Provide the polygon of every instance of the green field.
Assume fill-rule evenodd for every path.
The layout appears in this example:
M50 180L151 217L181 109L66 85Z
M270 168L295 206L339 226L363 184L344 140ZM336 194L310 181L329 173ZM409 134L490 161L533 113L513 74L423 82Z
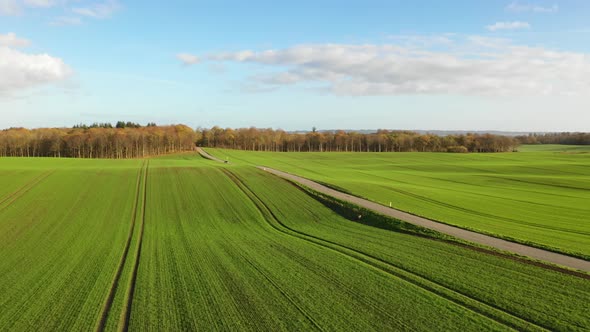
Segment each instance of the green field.
M518 149L519 152L579 152L581 153L586 152L590 152L590 145L569 145L547 144L537 144L535 145L521 145Z
M136 331L219 330L422 330L584 330L590 328L590 284L589 280L441 241L437 236L376 216L367 216L366 225L347 219L347 210L334 209L294 185L247 165L224 165L187 154L149 160L0 159L0 319L0 331L47 330L132 330ZM230 152L232 159L247 157L245 153ZM318 166L333 163L320 155ZM270 154L253 154L251 158L267 158Z
M272 167L306 177L356 195L418 215L446 223L586 258L590 258L590 175L590 154L547 152L480 154L414 153L276 153L210 149L211 154L238 164L251 164Z

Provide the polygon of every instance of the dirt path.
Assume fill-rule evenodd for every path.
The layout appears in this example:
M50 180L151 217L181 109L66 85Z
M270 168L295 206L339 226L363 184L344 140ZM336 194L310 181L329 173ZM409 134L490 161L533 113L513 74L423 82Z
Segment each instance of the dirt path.
M450 235L460 239L529 257L535 259L575 269L586 272L590 272L590 261L577 258L504 240L475 232L444 224L381 205L361 198L337 191L305 178L270 168L266 167L258 166L258 168L278 176L298 183L319 192L336 198L374 211L378 213L442 233ZM207 158L223 162L223 161L209 155Z
M201 148L197 146L196 150L201 156L207 159L214 160L212 161L217 161L223 163L230 163L223 160L213 156L209 154Z

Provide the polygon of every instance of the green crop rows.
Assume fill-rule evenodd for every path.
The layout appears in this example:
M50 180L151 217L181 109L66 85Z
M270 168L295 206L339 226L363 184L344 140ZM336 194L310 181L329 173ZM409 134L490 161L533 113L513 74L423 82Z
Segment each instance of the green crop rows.
M579 149L572 152L553 151L518 153L475 154L422 153L290 153L248 152L229 150L210 150L211 153L223 159L227 158L235 164L251 164L272 167L306 177L356 195L424 217L473 230L585 258L590 258L590 175L590 155ZM539 149L535 146L523 149Z
M573 153L590 153L590 145L568 145L546 144L539 144L537 145L523 145L519 147L518 151L525 152L552 152Z
M364 331L373 330L584 330L590 327L590 283L588 279L538 267L444 241L431 234L366 215L362 223L349 220L350 211L317 199L297 186L249 166L217 164L189 154L161 159L121 161L104 160L0 159L0 331L44 330L127 330L140 331L219 330L348 330Z

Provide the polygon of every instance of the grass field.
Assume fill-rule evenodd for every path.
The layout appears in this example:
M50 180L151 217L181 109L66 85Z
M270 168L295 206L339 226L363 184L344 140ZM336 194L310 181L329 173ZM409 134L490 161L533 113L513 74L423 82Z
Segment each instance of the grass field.
M450 224L586 258L590 258L590 165L590 154L544 152L481 154L409 153L283 153L249 152L230 150L208 150L214 155L237 164L252 164L272 167L306 177L356 195L418 215Z
M346 211L329 207L293 185L249 166L223 165L188 154L149 160L114 161L106 160L0 159L0 280L0 330L195 330L513 330L583 330L590 327L590 281L446 242L422 232L420 236L398 223L368 216L364 223L385 227L373 227L349 220Z
M576 152L585 153L590 152L590 145L569 145L547 144L539 144L535 145L521 145L518 149L519 152Z

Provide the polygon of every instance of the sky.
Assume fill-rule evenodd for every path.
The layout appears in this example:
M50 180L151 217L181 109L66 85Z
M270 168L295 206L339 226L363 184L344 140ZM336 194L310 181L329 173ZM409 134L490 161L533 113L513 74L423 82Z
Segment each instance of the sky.
M164 124L181 123L196 127L270 127L288 130L323 129L378 129L545 131L590 131L590 33L590 0L474 1L392 1L301 0L297 1L135 1L113 0L0 0L0 127L62 127L82 123L128 121Z

